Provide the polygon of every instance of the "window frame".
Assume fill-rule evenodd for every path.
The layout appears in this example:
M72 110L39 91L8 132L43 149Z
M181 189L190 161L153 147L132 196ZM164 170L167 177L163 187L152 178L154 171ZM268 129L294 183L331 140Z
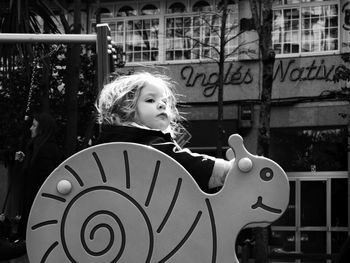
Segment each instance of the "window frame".
M204 48L203 44L199 44L198 51L199 53L198 58L192 58L193 49L192 44L189 50L191 53L191 59L180 59L166 60L166 53L172 50L167 50L167 45L168 38L165 37L164 41L165 41L164 45L165 63L175 63L198 62L209 62L214 60L210 58L203 56ZM167 30L167 25L166 21L170 18L192 18L195 16L201 17L198 13L192 13L192 15L188 14L180 16L175 14L174 16L165 16L165 30ZM235 40L231 40L233 44L229 45L227 43L225 48L230 51L235 49L239 46L240 38L237 33L237 36ZM219 36L212 32L208 37L210 43L209 46L214 44L210 41L215 41L215 40L219 41ZM206 37L204 32L205 28L200 26L199 38L201 43L203 43L203 41ZM225 60L229 61L237 61L239 56L238 51L236 55L232 55ZM209 49L211 53L210 57L214 57L217 61L219 58L219 54L214 50ZM190 28L191 32L193 32L193 23L191 23ZM239 24L237 24L237 28L239 28ZM183 52L187 50L182 49ZM189 41L193 42L191 39Z
M158 58L154 61L132 61L128 62L128 65L133 66L143 64L141 65L154 64L183 64L207 62L211 62L215 61L211 57L215 56L216 60L220 57L216 55L216 51L210 49L207 58L203 54L203 45L200 45L198 58L193 57L192 44L188 50L186 45L182 45L182 59L176 59L175 50L173 50L173 60L167 60L167 53L166 24L167 18L182 17L202 16L206 14L213 15L217 9L216 4L220 1L206 0L209 4L212 11L195 12L191 11L193 5L201 0L170 0L165 2L158 0L147 0L143 1L136 1L134 2L122 1L113 5L114 9L114 17L109 17L101 19L103 23L108 23L113 31L112 34L113 40L117 43L121 43L117 38L116 29L119 23L123 23L124 32L123 33L123 41L122 46L124 51L127 52L126 30L128 21L133 20L158 19L159 23L158 28ZM239 61L239 46L241 42L241 36L238 35L226 48L229 52L236 51L235 55L230 55L230 57L226 58L226 61ZM237 23L237 30L239 30L240 16L239 4L238 1L234 1L237 7L231 11L232 13L228 19L233 23ZM172 4L178 2L184 4L186 8L184 13L168 13L167 8ZM159 14L141 15L141 9L148 4L156 5L160 10ZM136 11L137 15L123 16L117 16L118 10L124 6L128 6L132 8ZM208 38L214 43L218 43L218 37L212 30ZM96 19L90 19L90 29L96 23ZM191 53L189 59L184 58L189 57L185 55L186 51ZM109 3L101 4L101 7L112 5ZM205 36L201 29L200 35L204 40ZM91 11L95 12L97 6L93 6ZM190 27L193 28L192 20ZM235 31L230 34L232 36Z
M163 56L162 52L163 38L159 37L161 34L163 26L161 22L161 14L156 14L158 15L151 15L133 16L125 17L121 19L115 19L109 23L113 23L117 27L118 22L122 22L124 26L123 37L124 38L122 47L124 52L127 53L126 45L127 47L126 32L127 32L126 28L129 21L144 20L153 20L158 19L159 23L158 34L158 60L152 61L153 60L147 61L127 61L128 65L132 66L135 65L139 65L141 62L143 66L152 63L152 64L157 63L162 63L162 59L161 57ZM141 51L141 55L143 54Z
M192 1L190 7L190 12L198 13L203 12L213 12L214 10L214 6L212 1L210 0L194 0L196 1ZM195 4L196 5L200 3L201 2L206 2L208 5L210 10L206 10L194 11ZM207 7L206 5L205 7Z
M138 12L137 8L133 7L135 6L124 4L126 5L119 6L121 7L117 6L115 12L115 18L119 19L127 17L134 17L138 16ZM134 10L136 14L121 16L123 15L118 15L120 10L125 7L129 7L131 9L129 10Z
M164 12L166 15L173 14L185 14L189 12L189 7L185 1L181 0L173 0L171 1L167 1L166 4ZM177 3L182 4L185 8L184 12L174 12L176 13L169 12L170 6Z
M288 4L274 5L274 3L272 8L273 12L280 9L283 13L283 10L288 9L297 8L299 12L298 25L299 26L298 31L298 39L299 51L296 53L276 53L277 58L293 57L306 56L317 56L324 55L341 54L341 25L340 27L341 19L341 5L340 0L327 0L311 2L301 2L304 0L300 0L299 3ZM337 24L338 33L337 38L337 49L333 50L322 51L304 52L302 50L302 8L308 7L323 6L329 6L332 5L338 5ZM281 41L281 51L283 48L283 41Z
M203 45L200 45L199 50L199 58L176 60L177 59L171 60L166 60L166 51L167 53L166 47L167 41L166 36L167 22L166 24L168 18L185 17L203 16L207 13L210 15L214 15L217 10L216 7L211 0L205 0L210 4L212 11L191 11L183 13L168 13L164 14L164 22L163 20L164 29L163 33L165 36L163 39L163 51L162 51L164 58L163 63L168 64L189 63L193 63L208 62L213 61L212 59L203 57L202 52ZM237 39L233 41L237 42L236 45L228 46L224 47L227 49L235 49L239 46L241 41L241 37L237 35ZM238 19L237 24L237 28L239 29L240 18L239 5L238 0L236 4L237 6L237 13L234 13L233 15L237 14ZM234 56L230 56L230 58L227 58L226 61L239 61L239 52ZM190 10L192 10L193 5L200 1L196 0L190 3ZM203 29L199 29L201 30L200 34L200 38L206 37L203 34ZM211 34L210 39L216 38L216 35ZM193 24L189 25L192 29ZM216 53L215 51L212 52ZM219 54L216 55L219 56Z
M319 232L325 233L326 251L324 252L328 254L335 253L332 244L332 235L339 233L347 233L348 229L348 226L333 226L331 218L332 205L331 201L332 193L331 184L333 179L347 179L347 171L326 171L324 172L287 172L288 180L295 183L294 192L295 190L295 205L290 208L294 211L295 225L280 225L275 222L271 225L272 232L287 233L294 233L295 240L291 241L294 243L296 253L306 253L302 249L302 234L308 232L315 233ZM301 223L301 205L303 201L301 193L301 184L304 182L324 182L326 185L326 197L325 195L326 203L326 225L322 226L302 226Z
M116 8L114 3L107 3L100 6L101 9L105 9L111 11L108 13L103 12L102 14L110 14L105 16L101 15L101 20L110 19L114 19L112 18L116 17ZM90 24L92 20L96 20L97 5L93 5L89 12L91 17L90 22Z
M160 4L158 3L157 5L156 1L154 2L146 2L139 6L139 15L137 16L143 16L160 15L162 13ZM151 14L143 14L143 11L146 10L148 10L144 8L148 6L152 6L156 8L157 9L154 9L155 10L159 11L158 12ZM150 9L150 10L154 10L152 9Z

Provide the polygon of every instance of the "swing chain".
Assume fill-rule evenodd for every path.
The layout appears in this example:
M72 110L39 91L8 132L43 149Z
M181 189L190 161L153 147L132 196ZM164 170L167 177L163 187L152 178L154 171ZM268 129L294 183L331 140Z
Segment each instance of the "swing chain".
M32 66L33 70L32 71L30 85L27 102L26 107L24 120L27 121L29 118L29 113L31 105L32 97L34 88L37 86L35 82L35 77L38 71L39 65L39 61L41 61L45 59L45 58L49 58L52 54L57 52L62 46L63 45L56 45L58 46L45 55L44 55L40 57L35 57L33 60Z
M29 118L29 112L31 104L32 96L35 85L36 87L35 81L35 77L38 69L37 69L39 65L39 59L37 56L33 61L33 68L31 76L30 86L28 96L26 108L25 113L25 120L26 122Z

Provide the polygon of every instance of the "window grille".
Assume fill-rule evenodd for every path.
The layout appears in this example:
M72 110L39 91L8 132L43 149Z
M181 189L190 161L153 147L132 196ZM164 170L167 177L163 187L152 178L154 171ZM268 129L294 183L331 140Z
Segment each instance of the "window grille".
M278 54L304 54L339 51L339 1L306 0L274 0L272 38L274 50Z

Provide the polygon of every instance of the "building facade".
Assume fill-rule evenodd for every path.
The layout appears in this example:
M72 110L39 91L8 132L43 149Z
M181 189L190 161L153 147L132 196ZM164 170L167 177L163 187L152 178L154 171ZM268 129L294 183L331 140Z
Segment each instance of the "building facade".
M350 49L350 0L276 0L273 4L273 47L276 53L273 78L270 157L281 165L288 173L291 189L290 203L286 212L281 219L272 226L272 237L278 241L272 248L278 251L327 255L338 253L349 232L349 130L349 115L350 111L348 81L334 82L333 78L341 69L349 67L346 56ZM185 124L191 138L186 146L196 151L215 155L217 136L217 123L218 65L212 60L219 58L214 49L219 47L218 29L221 21L215 14L222 3L216 0L130 0L126 1L101 1L101 22L110 24L113 39L125 52L126 70L143 70L160 72L171 76L178 84L178 91L182 96L180 109L188 120ZM257 130L259 118L259 104L262 88L262 68L259 56L257 33L253 30L249 0L229 1L228 35L231 39L224 48L228 56L225 64L224 107L224 133L226 142L230 134L239 133L244 137L246 146L252 153L256 152ZM97 6L91 4L86 14L87 32L94 32ZM283 262L307 262L295 259ZM316 262L331 262L324 259Z

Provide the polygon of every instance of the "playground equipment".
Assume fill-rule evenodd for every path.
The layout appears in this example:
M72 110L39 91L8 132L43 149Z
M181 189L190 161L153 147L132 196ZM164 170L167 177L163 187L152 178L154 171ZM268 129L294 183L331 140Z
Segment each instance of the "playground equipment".
M110 28L109 28L108 24L96 24L96 34L32 34L10 33L0 33L0 43L45 43L68 44L95 44L97 52L98 58L97 64L98 80L98 86L100 91L103 87L103 85L107 83L113 63L113 60L116 56L112 41Z
M114 49L111 36L111 32L108 24L98 24L96 27L96 34L31 34L9 33L0 33L0 44L38 43L57 44L89 44L96 45L97 57L97 68L98 88L100 91L109 80L110 73L115 65L115 56L122 55L120 51L119 53ZM11 259L25 253L25 247L24 243L13 243L1 236L0 243L0 260ZM34 79L38 62L42 58L35 57L33 61L33 66L30 86L28 94L24 119L26 121L28 118L32 101L31 100L32 94L34 87ZM6 217L5 212L9 197L10 191L13 185L13 181L12 179L10 184L9 184L2 208L0 210L0 219L1 223L5 221ZM51 52L44 56L50 56ZM120 63L115 66L120 66ZM10 169L13 171L16 169Z
M32 207L27 228L27 249L30 262L48 262L52 263L71 262L193 262L200 263L204 262L219 263L238 262L234 247L236 238L240 230L247 227L266 226L279 218L287 208L289 197L289 185L287 177L282 168L270 159L250 154L244 146L242 137L236 134L229 137L229 144L235 157L223 188L217 194L207 194L202 192L190 175L180 164L163 153L151 147L132 143L110 143L98 145L84 150L67 159L54 170L39 190Z

